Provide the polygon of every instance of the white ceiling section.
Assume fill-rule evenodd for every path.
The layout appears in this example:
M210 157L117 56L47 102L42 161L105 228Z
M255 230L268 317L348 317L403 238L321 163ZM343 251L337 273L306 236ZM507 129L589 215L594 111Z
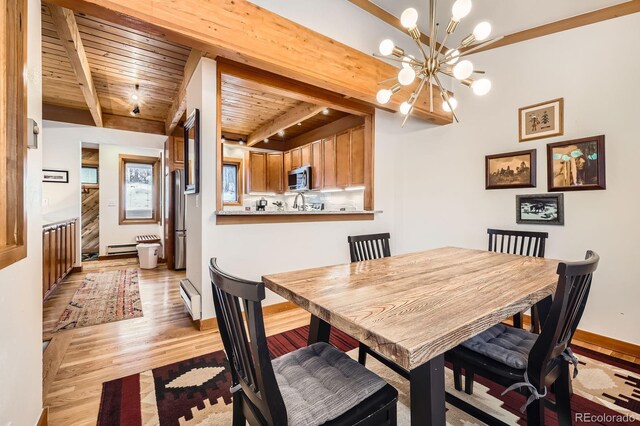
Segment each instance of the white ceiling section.
M455 32L446 43L448 47L457 46L464 37L472 32L476 24L483 21L487 21L492 25L493 30L490 38L507 35L542 25L611 6L625 2L618 0L485 0L472 0L473 4L471 12L463 19ZM398 18L406 8L413 7L419 12L418 26L424 34L429 35L428 11L429 0L370 0ZM439 0L437 4L437 19L440 35L437 40L442 41L445 30L451 16L451 8L454 0Z

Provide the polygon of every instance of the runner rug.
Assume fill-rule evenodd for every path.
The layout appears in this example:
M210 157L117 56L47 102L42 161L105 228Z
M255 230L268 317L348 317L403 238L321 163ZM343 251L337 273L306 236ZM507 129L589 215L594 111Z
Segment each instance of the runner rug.
M231 375L223 350L212 353L104 383L98 422L98 426L117 425L232 425ZM640 419L640 366L581 348L573 348L580 360L579 375L573 382L572 410L575 424L608 425L637 424ZM527 424L519 410L525 401L524 396L514 392L501 396L504 387L478 377L474 386L474 395L470 396L454 390L452 372L446 369L447 390L508 424ZM399 390L398 425L409 425L410 413L407 381L369 356L366 365ZM269 348L273 358L307 345L308 326L268 337ZM357 359L357 341L333 328L330 343ZM447 424L463 426L483 424L455 407L447 405ZM555 413L547 409L547 424L557 425Z
M54 329L54 332L76 328L134 318L143 316L138 281L138 269L133 269L120 270L87 274L84 280L61 316L58 323Z

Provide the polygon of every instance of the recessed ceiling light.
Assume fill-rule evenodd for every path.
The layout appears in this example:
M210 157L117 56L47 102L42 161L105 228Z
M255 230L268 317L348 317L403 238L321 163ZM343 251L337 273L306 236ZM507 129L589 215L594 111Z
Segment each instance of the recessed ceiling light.
M267 139L266 137L263 141L264 143L268 143L269 141L268 137Z
M277 136L283 137L285 134L285 130L280 130L277 134L279 135Z
M322 112L324 115L328 115L330 111L329 108L324 108Z
M298 125L296 126L300 126L303 124L300 122L296 124Z
M132 100L136 101L140 98L139 97L138 95L134 93L131 97Z

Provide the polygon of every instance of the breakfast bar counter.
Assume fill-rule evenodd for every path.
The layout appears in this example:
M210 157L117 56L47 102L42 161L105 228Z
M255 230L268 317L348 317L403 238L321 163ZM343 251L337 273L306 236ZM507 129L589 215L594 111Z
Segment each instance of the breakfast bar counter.
M279 211L263 211L225 210L215 211L217 224L237 224L260 223L275 223L298 222L334 221L373 220L375 214L381 214L383 211L375 210L354 210L350 211L342 210L338 211L334 210L300 211L295 210Z

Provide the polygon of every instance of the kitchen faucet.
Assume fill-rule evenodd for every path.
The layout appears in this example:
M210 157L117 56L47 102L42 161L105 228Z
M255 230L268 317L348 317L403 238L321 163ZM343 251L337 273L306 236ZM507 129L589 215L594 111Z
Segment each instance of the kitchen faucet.
M305 211L306 209L306 202L304 194L302 192L298 192L294 200L293 208L298 210L301 211ZM302 198L302 204L300 207L298 204L298 197L301 196Z

